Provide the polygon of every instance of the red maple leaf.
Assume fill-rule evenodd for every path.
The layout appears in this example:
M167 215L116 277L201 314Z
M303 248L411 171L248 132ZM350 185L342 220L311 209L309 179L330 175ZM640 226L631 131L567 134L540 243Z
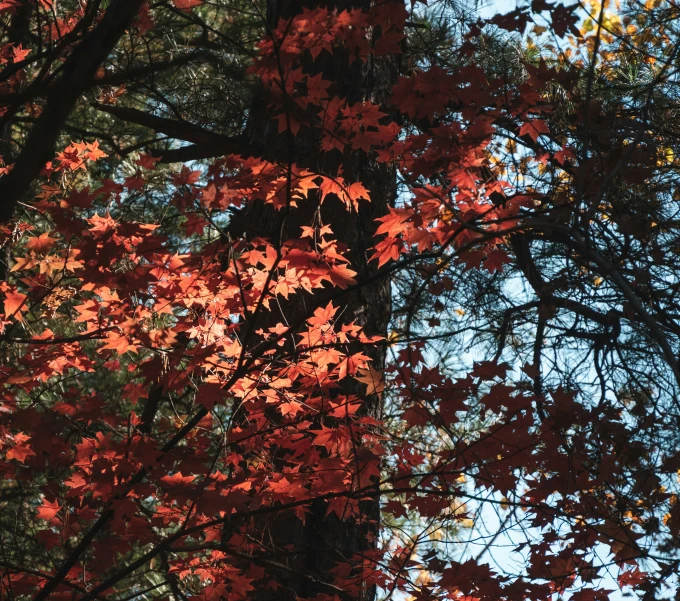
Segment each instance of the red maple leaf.
M53 501L49 501L46 499L44 499L42 505L38 508L37 517L44 520L48 521L52 521L57 514L61 509L61 507L58 503L56 499Z
M550 132L549 128L546 122L542 120L533 120L523 124L520 128L519 133L520 136L528 135L535 143L541 134L549 134Z
M199 6L203 4L203 0L172 0L173 4L179 9L186 12L190 12L193 7Z

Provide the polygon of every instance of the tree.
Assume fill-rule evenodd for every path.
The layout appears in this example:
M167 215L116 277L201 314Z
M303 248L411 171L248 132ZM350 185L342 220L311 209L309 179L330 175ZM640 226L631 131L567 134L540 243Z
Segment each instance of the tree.
M445 4L269 1L263 6L234 0L84 3L8 0L0 3L4 20L2 126L6 165L0 181L6 270L3 277L0 531L0 590L9 597L97 599L377 599L408 595L416 599L605 599L615 586L648 599L673 593L679 559L677 395L677 267L675 5L661 2L615 10L595 3L592 17L572 7L540 1L482 22L468 9ZM520 564L495 550L511 546ZM520 38L531 20L535 40Z

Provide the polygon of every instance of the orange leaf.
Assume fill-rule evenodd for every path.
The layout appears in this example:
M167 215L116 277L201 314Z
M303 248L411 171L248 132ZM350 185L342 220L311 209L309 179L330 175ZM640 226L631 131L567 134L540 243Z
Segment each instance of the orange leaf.
M38 252L43 252L53 246L56 239L50 237L48 233L44 233L39 236L32 238L26 242L26 247L30 250Z
M122 336L114 332L110 332L107 336L107 343L99 350L105 350L109 349L114 350L120 355L122 355L129 351L136 352L138 347L137 345L131 344L126 336Z
M359 369L358 371L359 375L355 377L356 380L366 385L367 388L366 395L376 394L380 399L384 391L385 384L381 373L375 370L370 364L367 369Z
M6 292L4 304L5 316L7 318L16 314L17 319L21 319L21 312L26 312L25 302L27 298L26 295L16 292Z
M52 520L59 511L61 507L56 500L52 502L44 500L42 505L38 509L37 517L44 520L48 521Z
M23 464L28 456L35 456L35 453L28 442L31 438L21 432L14 437L15 445L6 451L6 459L9 460L13 459Z

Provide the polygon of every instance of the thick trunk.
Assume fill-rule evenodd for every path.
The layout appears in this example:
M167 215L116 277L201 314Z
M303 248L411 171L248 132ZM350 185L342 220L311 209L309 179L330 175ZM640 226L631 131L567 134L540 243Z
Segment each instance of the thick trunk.
M319 132L308 128L292 141L285 133L280 135L269 111L267 98L262 98L253 106L247 132L251 148L259 148L262 157L285 164L289 162L324 175L335 176L342 166L343 178L349 182L361 181L370 192L370 202L360 202L358 210L350 212L338 198L327 198L319 209L318 198L311 197L288 214L282 227L281 213L258 202L236 215L231 227L233 236L247 235L249 231L275 239L282 235L284 240L298 237L301 225L311 225L315 215L320 215L323 224L330 226L337 240L345 245L358 281L370 279L377 268L367 260L376 226L376 218L385 215L396 194L395 170L360 151L322 153L318 149ZM261 538L268 551L288 550L282 561L289 567L271 578L282 584L282 589L258 592L257 601L308 599L324 593L331 598L338 592L323 583L332 582L331 569L351 557L368 551L375 546L379 514L378 498L362 503L360 519L343 522L332 514L326 516L326 503L311 502L304 524L293 515L278 515L261 525ZM392 57L351 62L337 53L310 64L306 72L322 72L325 79L332 81L334 95L347 99L350 104L369 100L375 103L383 102L396 79L396 60ZM363 327L367 335L386 336L391 309L390 283L383 279L342 298L342 321L354 321ZM286 18L301 12L304 3L292 0L268 0L268 25L274 28L279 18ZM344 392L356 394L364 399L364 414L380 417L381 402L377 395L366 396L365 385L346 383ZM305 309L299 298L281 306L282 314L272 314L262 319L294 323L304 316ZM358 349L371 357L374 368L381 371L385 364L385 348L382 344ZM339 10L370 7L370 1L330 2L325 5ZM364 585L359 594L345 597L361 601L373 601L376 587Z

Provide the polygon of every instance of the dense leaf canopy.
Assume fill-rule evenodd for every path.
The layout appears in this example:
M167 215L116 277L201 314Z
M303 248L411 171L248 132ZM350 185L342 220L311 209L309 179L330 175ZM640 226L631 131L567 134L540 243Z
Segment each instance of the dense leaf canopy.
M680 166L679 7L671 0L569 5L537 0L504 14L481 18L477 7L443 1L159 0L0 0L0 272L0 596L15 601L249 600L600 601L630 593L645 601L675 597L680 563Z

